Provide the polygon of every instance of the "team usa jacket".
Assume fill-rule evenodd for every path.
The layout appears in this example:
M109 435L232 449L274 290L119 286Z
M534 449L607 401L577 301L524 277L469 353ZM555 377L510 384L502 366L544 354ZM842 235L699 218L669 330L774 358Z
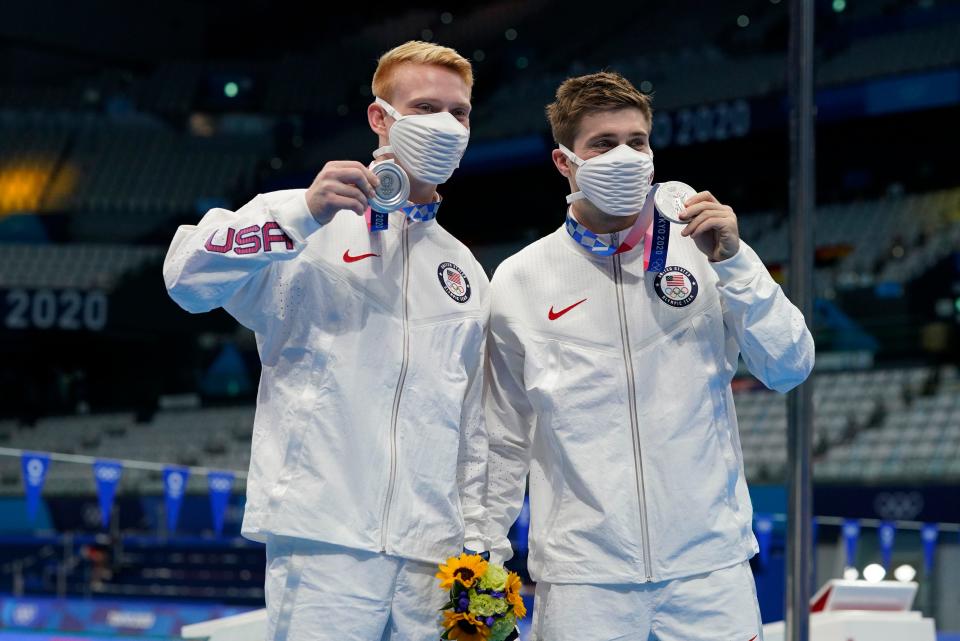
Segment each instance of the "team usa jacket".
M791 304L752 249L741 241L737 255L713 264L672 224L665 270L659 273L644 271L642 247L613 257L591 254L562 227L501 263L492 281L486 413L490 442L488 510L493 558L500 561L512 555L506 533L520 511L528 472L531 510L528 565L532 578L553 583L644 583L691 576L738 564L758 552L730 384L741 354L750 371L770 388L783 393L802 382L813 368L814 344L800 311ZM601 239L616 245L616 235L601 235Z
M413 223L401 212L390 213L388 230L371 233L362 217L343 210L321 228L307 208L304 189L261 194L238 210L211 209L196 226L180 226L165 259L163 275L170 295L184 309L195 314L221 307L254 332L262 364L242 532L248 538L264 542L268 534L297 537L435 563L466 546L483 550L484 509L482 503L486 475L487 441L481 402L488 295L488 278L469 250L433 220Z

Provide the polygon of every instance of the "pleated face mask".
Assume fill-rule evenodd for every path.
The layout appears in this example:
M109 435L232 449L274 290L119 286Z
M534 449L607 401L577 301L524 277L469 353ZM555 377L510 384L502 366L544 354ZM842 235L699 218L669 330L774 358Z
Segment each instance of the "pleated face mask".
M469 130L448 112L425 114L402 115L384 100L377 98L375 102L396 120L389 132L389 144L376 150L374 156L392 153L398 162L412 177L429 184L443 184L449 179L459 164L469 141Z
M578 168L575 179L580 191L569 194L566 199L569 204L582 199L587 199L603 212L612 216L630 216L640 212L651 188L654 169L652 155L638 151L625 144L620 145L600 155L584 161L562 144L558 147Z

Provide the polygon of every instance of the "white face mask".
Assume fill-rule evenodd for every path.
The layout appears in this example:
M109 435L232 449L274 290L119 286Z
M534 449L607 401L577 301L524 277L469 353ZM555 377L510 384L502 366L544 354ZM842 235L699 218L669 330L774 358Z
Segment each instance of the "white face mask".
M623 144L602 154L584 161L563 145L559 145L560 150L573 162L579 166L575 178L580 191L567 195L567 202L572 203L578 200L587 199L606 214L614 216L628 216L640 213L651 187L654 169L652 155L638 151L627 145Z
M376 103L396 120L389 132L389 144L374 151L375 157L388 153L393 153L397 161L409 174L422 182L430 184L441 184L446 182L457 168L469 142L469 130L447 111L429 114L402 115L384 100L376 97Z

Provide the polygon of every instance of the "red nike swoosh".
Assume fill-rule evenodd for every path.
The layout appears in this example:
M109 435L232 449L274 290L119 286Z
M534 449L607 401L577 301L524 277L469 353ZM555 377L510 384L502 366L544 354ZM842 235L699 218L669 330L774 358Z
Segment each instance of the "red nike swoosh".
M587 300L588 299L583 299L555 313L552 305L549 311L548 317L551 321L555 320L562 316L574 308Z
M755 641L758 637L758 635L756 635L749 640L750 641Z
M369 253L352 256L349 254L349 250L346 250L343 255L343 261L347 263L351 263L355 262L371 257L377 257L380 255L373 253Z

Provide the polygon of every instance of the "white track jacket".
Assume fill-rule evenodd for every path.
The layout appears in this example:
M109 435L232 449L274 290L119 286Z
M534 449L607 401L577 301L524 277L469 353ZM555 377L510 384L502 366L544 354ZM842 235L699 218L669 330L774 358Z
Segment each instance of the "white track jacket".
M268 534L297 537L430 562L441 561L464 546L485 550L483 494L486 477L487 439L481 404L484 342L488 309L488 278L469 250L434 221L411 222L400 212L390 213L388 230L371 234L361 216L342 210L322 229L307 209L304 189L260 194L236 212L214 208L195 226L180 226L165 259L163 274L170 296L186 310L198 314L221 306L255 334L262 364L242 532L248 538L264 542Z
M512 555L506 533L520 511L528 469L531 511L528 565L532 578L553 583L643 583L697 575L740 563L758 552L730 384L741 353L751 372L770 388L784 393L804 380L813 367L814 345L801 313L790 303L753 250L743 242L734 258L711 264L690 239L680 236L681 226L672 225L666 271L659 274L644 272L642 247L611 258L590 254L562 228L501 263L492 283L486 406L490 453L487 503L495 561ZM616 244L617 238L604 234L601 239Z

